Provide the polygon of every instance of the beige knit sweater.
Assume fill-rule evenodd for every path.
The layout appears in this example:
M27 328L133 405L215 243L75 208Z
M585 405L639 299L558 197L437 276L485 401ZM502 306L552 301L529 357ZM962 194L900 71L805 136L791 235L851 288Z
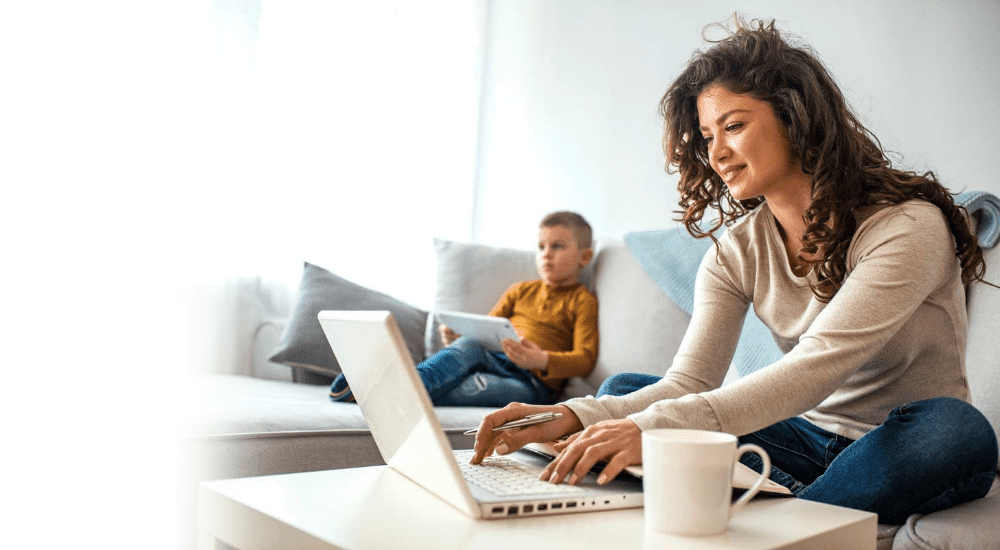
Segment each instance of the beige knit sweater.
M730 227L703 259L696 279L694 315L673 362L662 381L627 396L573 399L566 403L586 426L607 419L629 417L641 428L692 428L746 434L798 415L829 431L856 439L881 424L892 409L910 402L943 395L969 400L964 368L967 327L964 287L952 236L941 210L926 201L911 201L900 205L859 213L859 226L847 254L848 278L828 305L816 301L806 278L797 277L791 270L774 217L765 203ZM746 312L751 303L757 316L768 326L785 356L774 364L720 388L731 362Z

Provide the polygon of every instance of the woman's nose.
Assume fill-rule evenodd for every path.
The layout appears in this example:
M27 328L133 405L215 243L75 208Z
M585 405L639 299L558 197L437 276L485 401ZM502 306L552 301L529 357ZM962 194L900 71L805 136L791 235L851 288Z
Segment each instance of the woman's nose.
M716 138L712 140L709 146L709 158L710 162L718 162L728 157L729 151L728 145L726 144L724 140Z
M721 145L719 140L712 140L712 142L708 147L708 160L713 163L722 160L722 153L725 148Z

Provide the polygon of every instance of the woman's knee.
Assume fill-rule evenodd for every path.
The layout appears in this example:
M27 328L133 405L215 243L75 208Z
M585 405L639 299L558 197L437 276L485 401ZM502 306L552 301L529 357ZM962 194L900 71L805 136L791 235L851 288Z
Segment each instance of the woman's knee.
M984 415L971 404L957 398L945 397L940 397L915 402L904 405L891 412L888 421L897 421L925 429L935 429L956 432L967 431L971 433L988 431L992 433L992 427Z
M619 396L628 394L660 381L661 377L646 374L636 373L618 373L607 378L602 384L597 393L597 398L606 395Z
M940 397L916 402L902 406L891 413L886 423L892 423L908 435L904 436L913 443L919 441L918 447L945 450L955 459L957 454L961 459L983 464L983 468L996 468L998 447L996 435L992 426L984 415L972 405L962 400L948 397Z

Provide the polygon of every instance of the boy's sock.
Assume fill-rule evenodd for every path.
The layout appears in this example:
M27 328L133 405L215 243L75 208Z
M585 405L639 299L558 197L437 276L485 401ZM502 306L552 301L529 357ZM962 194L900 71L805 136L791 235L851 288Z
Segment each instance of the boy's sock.
M355 402L352 392L343 374L340 374L333 382L330 389L330 399L335 402Z

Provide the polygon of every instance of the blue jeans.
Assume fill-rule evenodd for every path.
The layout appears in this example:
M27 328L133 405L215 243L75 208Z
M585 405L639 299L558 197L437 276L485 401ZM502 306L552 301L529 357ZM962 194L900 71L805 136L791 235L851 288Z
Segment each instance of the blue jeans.
M556 392L531 373L518 367L502 353L485 349L479 344L461 337L451 345L443 349L418 365L417 370L435 406L478 406L501 407L513 402L533 404L551 404L556 400Z
M856 440L830 433L800 418L791 418L739 438L740 444L753 443L765 448L772 461L771 479L787 487L799 498L877 513L881 524L902 524L910 514L927 514L986 496L996 475L998 449L996 437L987 419L973 406L958 399L941 397L911 403L893 410L883 424ZM624 395L658 381L661 377L639 374L620 374L606 380L597 395ZM759 472L763 464L757 454L747 453L740 461Z

